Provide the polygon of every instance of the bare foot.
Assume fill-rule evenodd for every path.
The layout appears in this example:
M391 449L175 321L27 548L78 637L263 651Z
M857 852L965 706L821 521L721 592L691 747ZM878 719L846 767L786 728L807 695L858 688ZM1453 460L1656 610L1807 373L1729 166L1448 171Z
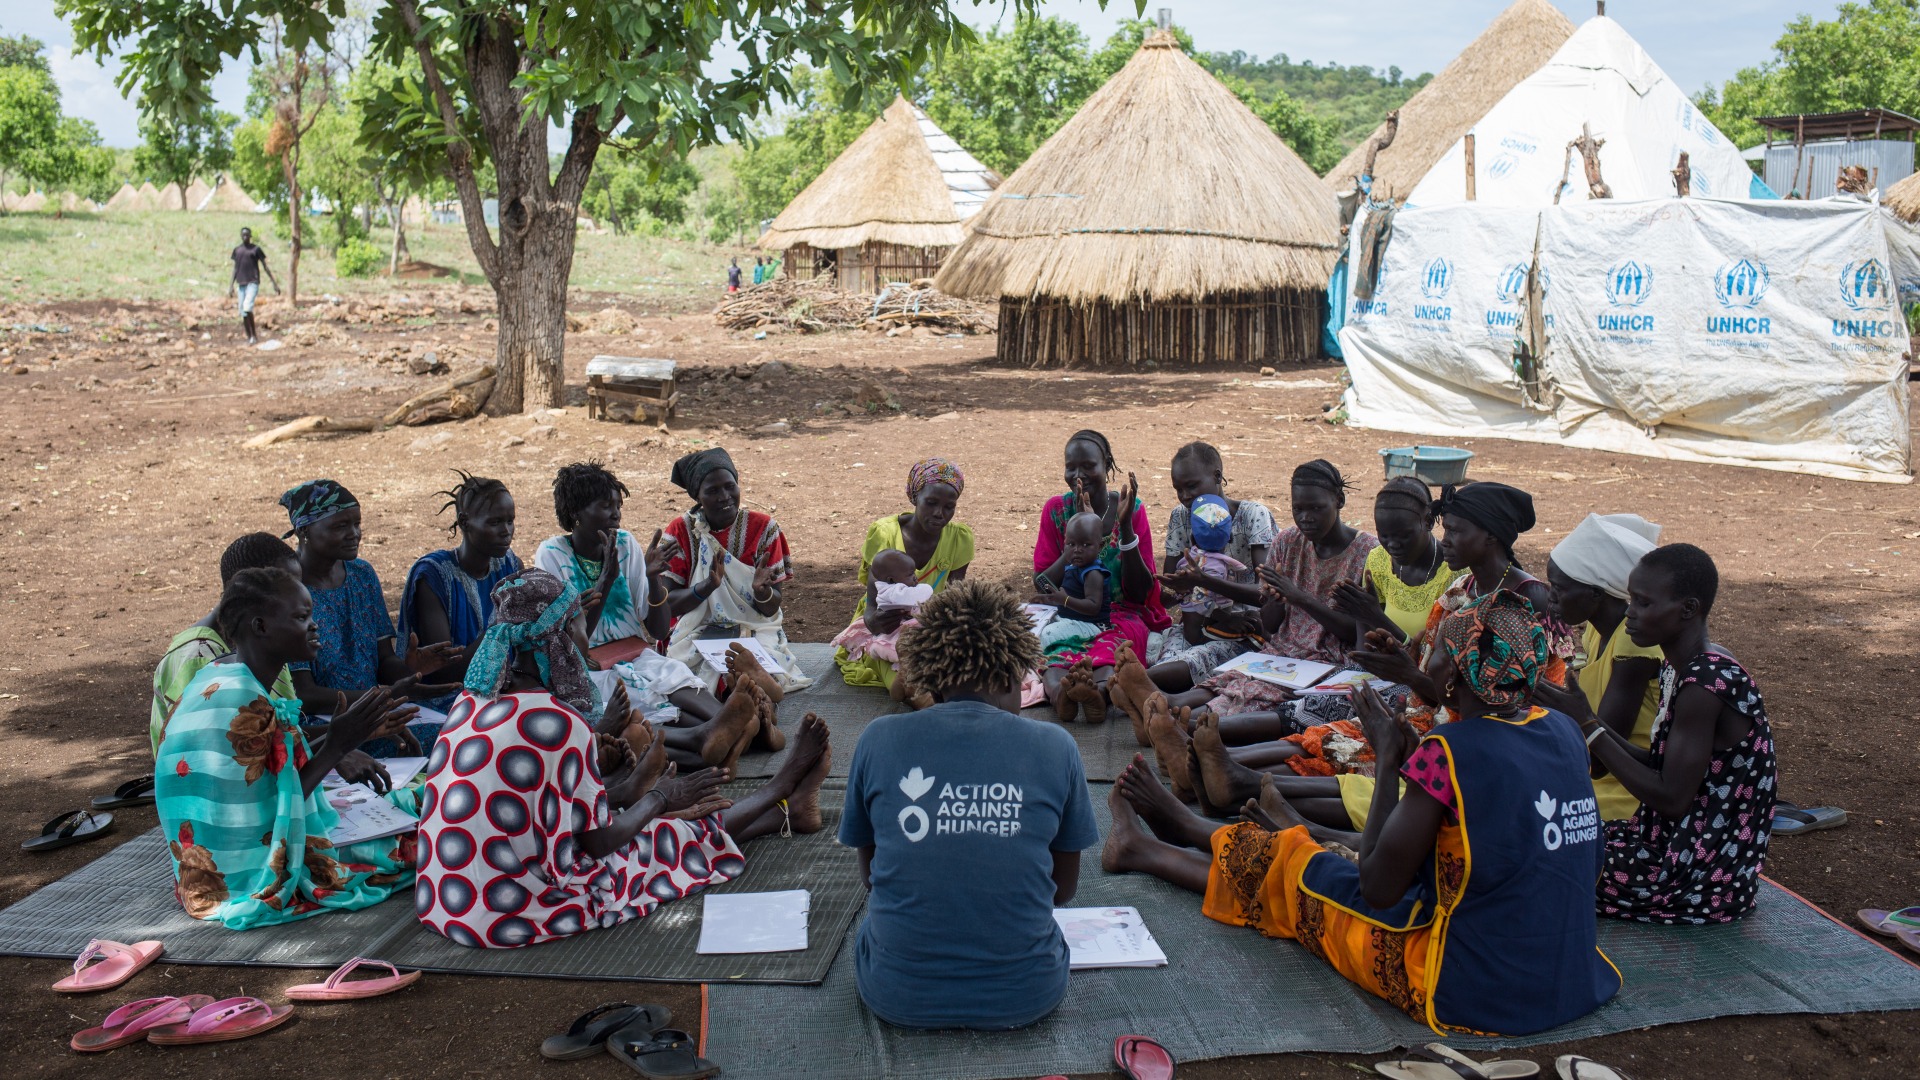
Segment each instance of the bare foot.
M1233 760L1220 736L1217 717L1205 716L1195 727L1191 743L1200 771L1200 787L1204 788L1209 803L1218 808L1236 807L1246 800L1258 796L1261 774Z
M801 721L800 738L808 738L811 729L817 726L822 746L817 762L800 780L789 800L791 830L797 833L812 833L820 831L823 825L819 804L819 791L830 770L832 755L826 725L812 712ZM796 757L801 749L796 746Z
M1262 774L1257 799L1249 801L1249 805L1255 806L1269 823L1261 826L1276 831L1307 824L1281 792L1272 774Z
M763 694L756 698L758 725L758 730L752 742L752 748L777 753L787 746L787 735L777 727L777 707L771 699Z
M1075 663L1069 674L1069 679L1078 674L1078 679L1070 683L1063 683L1063 693L1078 703L1084 721L1093 724L1103 723L1106 718L1107 704L1104 694L1095 683L1089 663L1084 659Z
M1072 690L1081 681L1090 677L1077 665L1068 669L1055 690L1053 702L1056 712L1056 718L1063 723L1071 723L1079 716L1079 701Z
M1101 851L1101 865L1108 873L1126 873L1133 869L1133 858L1144 838L1135 811L1122 795L1119 786L1115 785L1108 798L1112 819L1112 826Z
M730 693L720 712L711 723L700 747L701 760L706 764L730 769L757 731L759 725L757 696L759 692L757 686L747 682Z
M654 743L663 741L657 735L651 723L642 715L636 712L629 714L630 718L623 728L621 734L632 750L637 760L645 760Z
M652 738L646 750L638 755L633 792L644 794L652 789L664 773L668 765L666 738L657 736Z
M1147 724L1146 705L1152 695L1158 692L1147 671L1134 652L1130 642L1122 641L1117 650L1113 673L1108 685L1108 691L1113 703L1127 713L1131 721L1137 742L1142 746L1150 745L1151 734Z
M1195 728L1195 714L1202 716L1212 716L1211 712L1202 707L1198 708L1186 706L1171 709L1171 717L1176 725L1183 734L1190 738Z
M1181 801L1191 801L1194 796L1194 782L1189 767L1188 735L1174 721L1164 695L1157 691L1146 699L1145 715L1147 728L1160 774L1172 788L1173 795Z
M727 665L730 683L736 686L748 681L758 684L761 690L776 704L784 699L784 691L779 682L764 669L752 652L741 645L736 644L729 647L727 654Z
M1158 838L1169 843L1185 845L1185 834L1173 826L1184 817L1190 817L1191 813L1176 796L1151 775L1144 757L1138 754L1114 781L1114 787Z
M768 781L768 786L786 797L793 797L829 748L829 731L826 722L813 713L808 713L802 720L791 745L789 754L773 778Z

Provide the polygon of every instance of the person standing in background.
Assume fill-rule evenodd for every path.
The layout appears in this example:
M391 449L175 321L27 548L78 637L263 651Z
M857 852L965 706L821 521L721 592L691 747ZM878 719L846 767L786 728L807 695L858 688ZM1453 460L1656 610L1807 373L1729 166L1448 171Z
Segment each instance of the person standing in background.
M249 345L257 344L257 331L253 310L258 291L260 271L265 270L277 296L281 290L268 264L263 250L253 243L251 228L242 228L239 244L230 254L233 267L228 296L237 296L242 325Z

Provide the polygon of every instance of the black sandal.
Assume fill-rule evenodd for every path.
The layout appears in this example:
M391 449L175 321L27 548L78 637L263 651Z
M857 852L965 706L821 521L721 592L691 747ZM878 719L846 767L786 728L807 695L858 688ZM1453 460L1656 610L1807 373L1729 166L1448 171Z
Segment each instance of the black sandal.
M22 843L22 850L41 852L54 850L95 838L111 826L114 817L109 813L96 814L86 810L73 810L56 817L44 827L41 834Z
M155 781L153 775L147 775L122 783L112 795L95 796L91 801L92 807L97 810L104 810L130 806L154 805L155 801Z
M540 1048L542 1056L551 1060L580 1060L600 1053L611 1036L631 1030L630 1039L644 1042L650 1040L653 1033L671 1023L672 1013L666 1006L653 1004L632 1005L626 1002L613 1002L600 1005L577 1018L566 1033L552 1036L543 1041Z
M607 1052L649 1080L703 1080L720 1074L721 1068L710 1060L697 1056L695 1042L687 1032L675 1029L661 1029L649 1039L612 1038L606 1044Z

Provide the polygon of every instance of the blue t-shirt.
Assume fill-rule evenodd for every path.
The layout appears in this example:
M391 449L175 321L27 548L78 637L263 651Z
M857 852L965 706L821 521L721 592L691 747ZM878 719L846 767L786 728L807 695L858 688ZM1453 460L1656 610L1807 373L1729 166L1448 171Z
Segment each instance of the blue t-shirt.
M315 661L291 663L290 669L311 669L316 684L356 695L378 685L379 641L397 637L375 569L365 560L355 559L344 563L344 583L335 589L310 589L320 645Z
M878 1017L900 1027L1006 1029L1033 1023L1054 1009L1066 993L1069 949L1053 918L1053 852L1079 852L1099 842L1077 745L1065 730L969 700L876 719L861 734L850 770L839 840L850 847L873 846L871 895L856 947L857 984L862 998Z

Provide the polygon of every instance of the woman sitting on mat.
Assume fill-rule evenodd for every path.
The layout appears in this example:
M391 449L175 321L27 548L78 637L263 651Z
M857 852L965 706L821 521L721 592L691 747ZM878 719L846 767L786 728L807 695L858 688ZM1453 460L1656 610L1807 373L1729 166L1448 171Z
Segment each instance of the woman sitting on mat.
M1342 665L1356 638L1354 619L1332 607L1332 596L1341 583L1363 583L1367 556L1378 544L1374 537L1345 524L1340 518L1349 486L1333 464L1316 459L1295 468L1290 486L1293 526L1278 533L1267 562L1259 568L1262 586L1244 586L1213 578L1178 573L1164 579L1175 588L1202 586L1242 603L1262 604L1262 630L1266 640L1260 651L1272 655ZM1236 672L1216 673L1195 685L1182 673L1162 664L1152 672L1174 707L1204 705L1217 716L1275 710L1293 696L1285 688Z
M350 701L378 686L407 682L422 699L432 699L456 687L420 684L412 677L435 671L460 658L461 650L449 641L420 648L410 637L404 656L396 652L396 632L374 567L358 557L362 534L360 504L343 486L327 478L302 483L284 493L278 502L287 509L292 527L286 535L297 537L303 582L313 599L312 619L320 641L317 656L292 664L293 683L307 712L324 716L342 694ZM380 747L375 756L390 754L413 743L430 742L439 725L431 721L401 734L401 741Z
M1076 894L1081 850L1099 842L1078 748L1064 729L1018 716L1021 683L1040 660L1039 648L1019 599L998 584L967 580L930 599L901 640L902 674L940 698L940 703L914 713L878 717L861 734L850 771L839 840L859 852L862 874L872 890L854 953L859 996L880 1019L901 1027L1009 1030L1036 1022L1056 1008L1067 990L1070 953L1051 912Z
M464 651L480 640L491 617L491 592L498 582L522 569L520 560L511 550L515 534L515 504L503 481L458 473L462 480L450 490L438 493L449 500L440 510L454 509L455 521L448 527L460 536L456 549L433 551L417 560L409 571L400 608L399 636L428 645L446 642ZM432 682L457 682L464 677L464 656L429 674ZM443 710L454 697L450 692L428 704Z
M412 880L415 852L412 832L336 848L328 836L340 818L318 787L330 769L384 791L386 774L354 746L402 730L416 708L398 703L412 688L412 679L363 693L350 705L340 696L326 737L311 746L299 726L300 702L270 689L289 663L312 660L319 646L308 591L292 573L277 568L241 570L227 583L216 616L223 638L233 646L233 656L203 666L186 688L168 721L156 758L155 791L157 813L172 856L178 898L187 915L238 930L287 922L328 910L356 910L381 902ZM398 808L412 812L415 788L386 793Z
M1707 619L1717 593L1718 571L1705 551L1688 544L1673 544L1650 551L1631 573L1625 626L1634 643L1661 649L1660 700L1649 749L1639 748L1594 714L1584 694L1541 690L1540 701L1569 711L1581 724L1593 755L1642 805L1627 820L1605 822L1605 863L1598 880L1597 904L1600 915L1655 924L1731 923L1753 911L1767 854L1777 781L1773 741L1761 693L1744 667L1711 641Z
M626 716L609 716L598 731L584 717L595 695L585 667L585 620L576 591L545 571L530 569L503 582L494 592L495 619L469 661L466 689L456 700L428 765L419 832L420 852L416 910L423 924L463 946L506 949L548 941L646 916L662 903L736 877L746 868L738 844L778 831L813 832L822 828L816 796L829 767L827 727L815 717L804 721L787 761L773 779L735 803L721 795L724 769L678 776L659 739L641 757L610 731L625 726Z
M1047 500L1038 526L1033 560L1036 588L1043 577L1049 590L1058 579L1066 560L1065 531L1068 521L1081 512L1100 514L1105 526L1096 559L1110 604L1110 624L1095 635L1082 639L1048 636L1049 686L1057 681L1066 700L1087 712L1089 720L1105 718L1106 686L1121 641L1129 644L1135 657L1148 656L1148 634L1170 626L1154 574L1151 523L1138 494L1137 476L1129 472L1125 489L1116 493L1108 488L1117 468L1108 439L1098 432L1087 428L1069 437L1064 450L1066 493ZM1050 675L1057 668L1063 675Z
M153 697L150 713L150 740L155 755L164 737L167 719L179 702L186 687L203 667L233 651L216 626L217 608L172 638L153 677ZM300 566L293 550L280 539L269 533L251 533L234 540L222 555L219 568L223 589L240 570L274 568L297 574ZM272 683L274 697L295 698L290 673L282 669Z
M627 487L598 461L569 464L557 471L553 486L555 514L563 533L543 541L535 551L534 564L580 592L591 648L612 647L616 655L633 655L589 670L603 701L612 701L616 688L623 687L636 712L652 720L703 723L719 715L722 705L688 666L659 652L652 643L666 639L671 631L668 588L664 575L667 559L660 531L644 550L631 532L620 528Z
M1546 569L1555 616L1562 625L1581 627L1581 651L1586 663L1576 673L1577 686L1595 715L1617 734L1643 750L1648 749L1659 706L1659 672L1663 655L1657 647L1636 645L1626 630L1629 575L1642 557L1656 547L1661 528L1636 515L1588 515L1552 552ZM1612 821L1630 818L1640 803L1602 766L1594 782L1602 820Z
M1162 575L1177 575L1195 543L1192 514L1196 501L1208 496L1225 499L1230 520L1230 534L1221 554L1248 569L1264 565L1279 531L1269 508L1255 500L1226 498L1223 460L1218 450L1208 443L1196 441L1182 446L1171 460L1170 477L1178 502L1170 514L1163 553ZM1204 627L1197 640L1183 628L1163 635L1162 651L1156 665L1184 665L1189 684L1200 681L1217 666L1255 647L1251 638L1258 627L1259 604L1227 602L1200 616ZM1169 668L1155 684L1178 685L1178 672ZM1183 600L1192 593L1192 588L1179 591Z
M1357 691L1361 720L1383 770L1408 782L1377 785L1365 834L1339 836L1358 859L1331 852L1279 797L1246 804L1247 823L1223 826L1191 812L1155 780L1140 758L1122 774L1109 798L1114 824L1101 858L1107 871L1147 873L1206 896L1202 911L1215 920L1298 941L1343 976L1433 1027L1513 1036L1542 1031L1582 1016L1611 998L1621 985L1618 973L1598 948L1589 894L1601 864L1600 830L1579 733L1568 716L1527 704L1550 659L1545 635L1526 602L1502 590L1453 612L1437 626L1427 675L1456 719L1423 739L1390 712L1369 686Z
M755 638L777 662L779 670L767 672L783 691L806 688L813 680L802 675L784 634L781 586L792 578L788 545L778 524L770 515L742 508L738 471L725 449L713 448L681 456L672 466L671 481L695 500L696 506L668 523L663 532L667 563L658 576L669 584L668 607L676 620L666 654L691 669L709 690L716 688L723 672L708 664L693 643L699 639Z
M947 459L933 456L916 464L910 469L905 490L912 511L883 516L870 525L861 552L857 581L866 588L856 606L849 629L858 639L860 626L871 638L887 639L909 617L906 609L868 606L874 558L884 550L902 551L910 558L915 583L931 586L935 594L965 577L976 547L972 528L954 520L957 504L966 484L959 466ZM836 652L836 662L847 685L893 688L896 665L884 655L868 649L855 658L844 645Z

